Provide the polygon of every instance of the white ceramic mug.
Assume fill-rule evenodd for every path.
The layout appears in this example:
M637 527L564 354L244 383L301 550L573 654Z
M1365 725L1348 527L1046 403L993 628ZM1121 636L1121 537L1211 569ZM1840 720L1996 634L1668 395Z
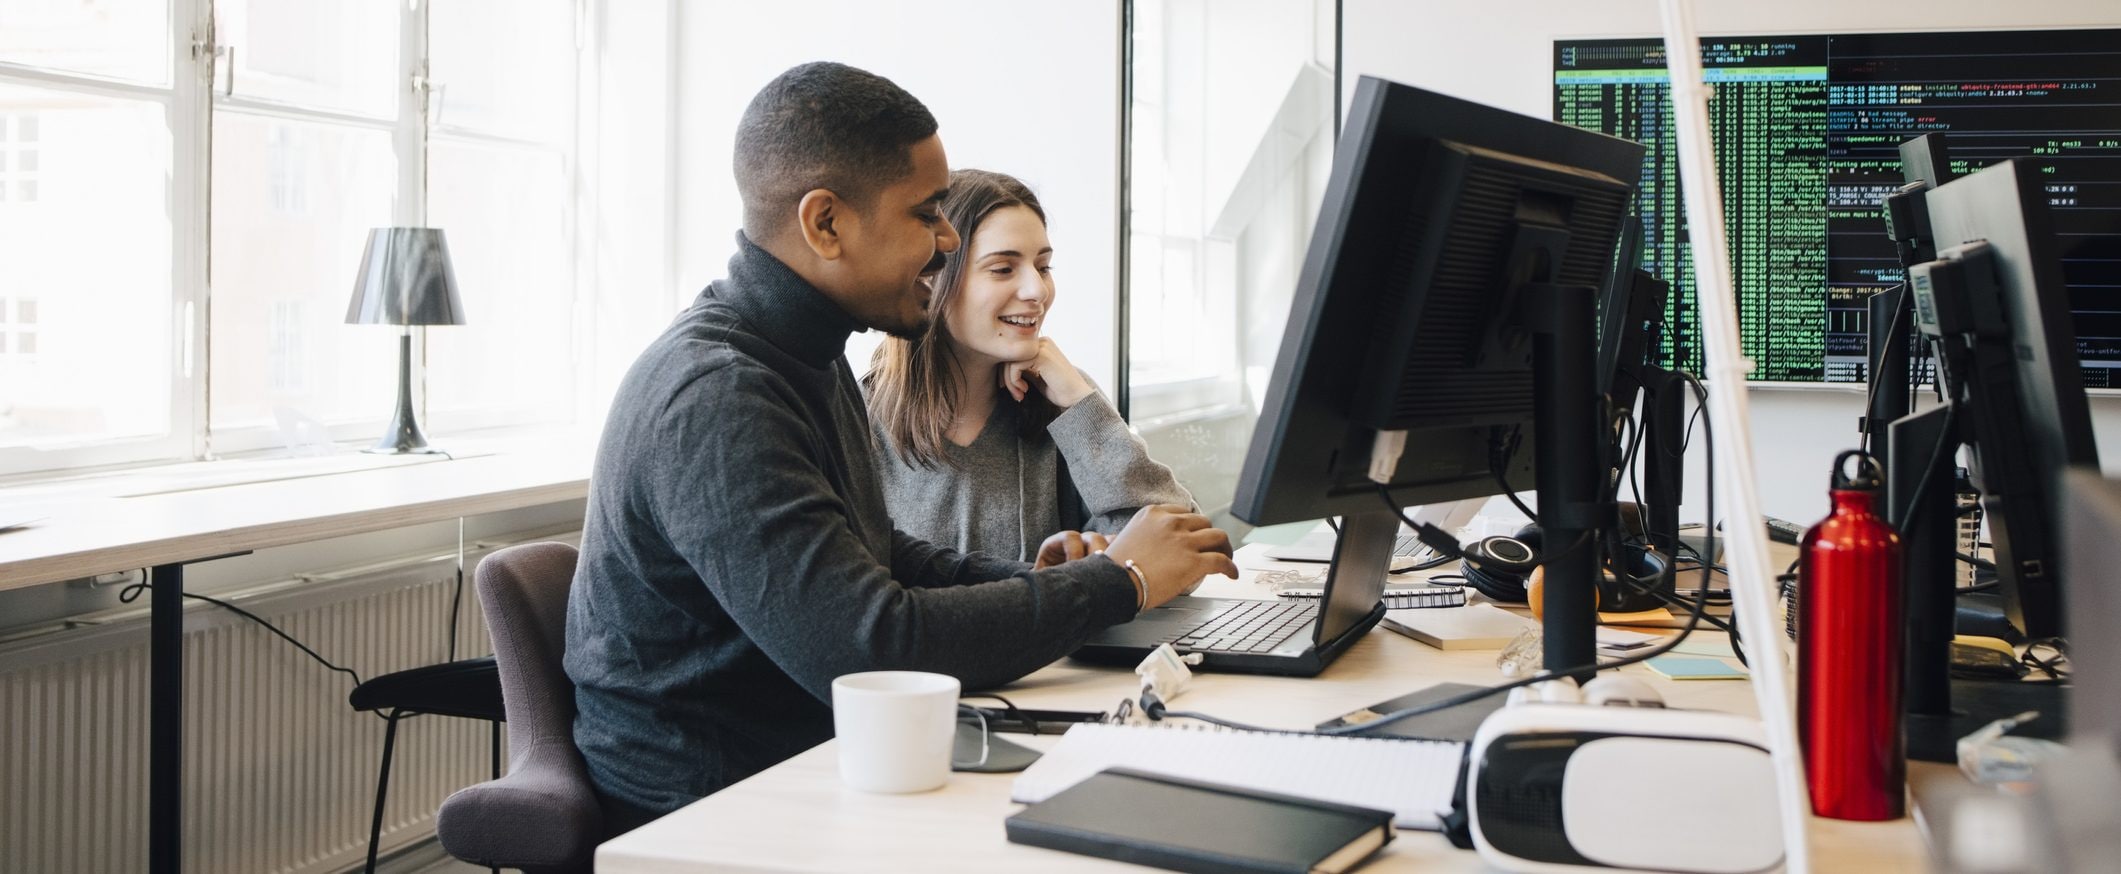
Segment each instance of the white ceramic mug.
M843 675L832 682L832 701L841 780L853 790L881 793L911 793L937 789L947 781L951 767L960 684L956 678L941 674L907 671L879 671Z

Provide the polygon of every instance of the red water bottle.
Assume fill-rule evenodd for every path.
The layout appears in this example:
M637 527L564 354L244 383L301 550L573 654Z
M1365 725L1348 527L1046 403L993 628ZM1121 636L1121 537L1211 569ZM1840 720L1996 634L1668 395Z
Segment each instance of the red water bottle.
M1799 683L1799 724L1813 809L1818 816L1849 820L1891 820L1904 814L1905 752L1902 718L1903 618L1902 546L1898 535L1880 513L1883 480L1875 460L1853 449L1836 457L1831 487L1832 513L1803 535L1798 589ZM1844 476L1844 465L1853 456L1857 462L1854 477Z

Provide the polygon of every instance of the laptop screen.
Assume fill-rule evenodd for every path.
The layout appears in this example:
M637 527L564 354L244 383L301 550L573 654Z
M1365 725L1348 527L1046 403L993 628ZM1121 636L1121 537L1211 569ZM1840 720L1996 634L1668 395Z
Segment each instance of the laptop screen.
M1364 531L1377 526L1343 525L1339 551L1324 583L1321 612L1317 622L1315 642L1322 645L1335 640L1367 618L1382 598L1386 583L1386 573L1398 531L1398 521L1394 519L1380 531Z

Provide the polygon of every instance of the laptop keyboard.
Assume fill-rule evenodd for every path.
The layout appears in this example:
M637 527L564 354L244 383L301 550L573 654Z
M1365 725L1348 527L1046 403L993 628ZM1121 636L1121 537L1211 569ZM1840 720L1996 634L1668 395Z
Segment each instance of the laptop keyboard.
M1409 533L1401 533L1395 543L1394 556L1400 558L1411 558L1423 551L1424 546L1415 534Z
M1266 653L1295 633L1307 627L1317 616L1318 603L1297 601L1253 601L1233 605L1212 615L1200 625L1171 641L1174 648L1192 651L1238 653Z

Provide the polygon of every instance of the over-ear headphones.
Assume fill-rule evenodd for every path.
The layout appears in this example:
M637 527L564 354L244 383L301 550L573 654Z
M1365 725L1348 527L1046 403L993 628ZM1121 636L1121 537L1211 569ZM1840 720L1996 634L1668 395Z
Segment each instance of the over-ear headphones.
M1512 535L1483 538L1465 549L1460 571L1467 584L1490 599L1498 602L1521 603L1526 601L1525 581L1541 562L1540 551L1543 539L1538 524L1528 524Z
M1621 546L1619 556L1609 556L1606 570L1599 581L1600 609L1612 612L1633 612L1656 609L1665 605L1665 601L1656 595L1660 592L1667 596L1674 595L1673 581L1669 578L1670 564L1666 557L1647 546L1632 543Z
M1469 586L1495 602L1523 603L1527 600L1526 581L1542 561L1543 536L1537 523L1526 525L1513 535L1487 537L1466 548L1460 571ZM1619 563L1610 562L1598 584L1600 609L1617 613L1653 609L1664 603L1650 592L1662 591L1669 595L1670 582L1666 577L1670 564L1664 556L1644 546L1627 545L1622 547Z

